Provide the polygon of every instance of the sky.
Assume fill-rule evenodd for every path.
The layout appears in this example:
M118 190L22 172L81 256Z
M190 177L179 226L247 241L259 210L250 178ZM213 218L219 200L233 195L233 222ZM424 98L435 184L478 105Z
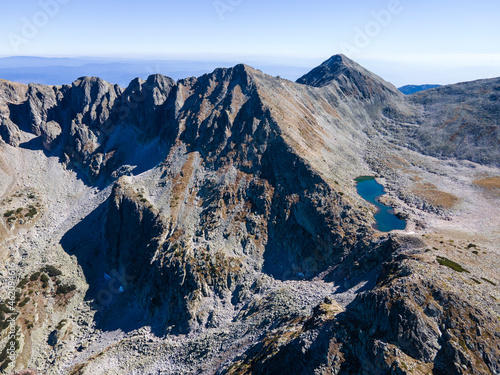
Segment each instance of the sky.
M395 84L418 83L447 83L500 76L500 0L358 0L354 1L324 0L296 1L292 0L102 0L24 0L3 2L0 17L0 57L17 56L160 59L227 60L249 63L313 67L335 54L343 53Z

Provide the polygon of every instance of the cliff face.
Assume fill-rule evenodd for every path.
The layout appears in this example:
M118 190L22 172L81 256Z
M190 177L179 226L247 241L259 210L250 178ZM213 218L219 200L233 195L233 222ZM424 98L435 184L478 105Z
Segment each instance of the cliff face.
M133 310L139 326L149 326L159 336L149 337L141 330L108 344L81 344L88 332L79 327L67 342L68 351L84 353L70 360L54 349L54 354L25 355L31 363L49 363L49 358L59 358L43 369L57 373L102 373L113 370L105 361L123 358L115 373L141 370L214 373L316 373L320 374L385 373L499 373L499 347L497 307L483 303L496 293L483 272L474 256L481 256L467 234L448 233L444 223L461 215L454 207L466 205L470 191L481 195L485 207L497 201L495 178L498 152L495 89L498 79L447 87L406 97L388 83L340 54L331 58L295 83L268 76L243 64L176 82L159 74L132 81L126 89L87 76L65 86L22 85L0 80L0 133L4 155L36 155L47 162L48 182L25 176L36 189L50 193L53 164L61 164L86 185L68 184L59 196L46 202L67 200L75 207L66 222L57 219L67 214L47 205L37 227L62 235L61 246L78 261L71 273L98 296L103 270L127 276L127 284L93 320L105 333L120 324L107 321ZM410 236L381 234L373 229L373 208L356 194L354 177L377 174L383 178L389 193L384 199L408 219ZM476 276L460 278L470 300L451 281L455 271L445 274L438 260L451 255L464 257ZM39 242L43 236L27 232L17 244L16 225L4 228L18 247L30 242L57 254L51 242ZM477 237L488 254L496 254L482 228ZM5 205L22 196L5 183ZM84 313L67 307L67 320ZM472 169L460 159L477 162ZM2 174L10 171L1 159ZM493 187L483 194L478 189L482 186ZM431 157L456 158L443 162ZM79 222L74 219L80 212L86 212ZM34 347L45 348L41 339ZM103 264L91 266L92 258ZM481 287L481 294L468 290ZM452 111L457 117L447 122Z

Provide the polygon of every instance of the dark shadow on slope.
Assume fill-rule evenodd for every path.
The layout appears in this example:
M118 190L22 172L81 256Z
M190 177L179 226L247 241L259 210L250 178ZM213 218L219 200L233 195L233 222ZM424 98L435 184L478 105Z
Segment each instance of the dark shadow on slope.
M356 294L357 294L375 289L377 279L380 273L380 267L377 267L372 270L355 278L347 280L346 278L339 280L337 276L335 283L338 287L335 292L335 294L341 294L353 289ZM329 275L330 278L340 275Z
M43 146L43 140L41 136L37 136L26 142L20 144L19 147L26 150L35 151L42 151L46 158L53 157L58 158L61 165L65 159L63 151L63 141L59 140L57 146L53 150L49 151ZM76 175L78 179L82 181L85 185L89 186L93 186L101 188L105 188L107 178L101 178L95 181L91 180L86 172L82 171L82 169L70 164L69 167Z
M44 151L45 155L48 156L46 151L43 147L43 143L41 136L34 138L27 142L22 143L18 146L27 150L36 151L40 150Z
M331 227L325 224L329 212L320 212L314 200L314 193L323 196L328 193L321 178L294 154L288 151L284 143L277 141L264 155L262 169L263 173L262 177L275 187L268 225L268 241L264 254L264 262L263 271L273 277L280 280L289 280L310 279L326 269L342 257L342 245L340 237Z
M78 163L71 159L68 166L84 184L102 189L111 184L119 177L125 175L138 175L154 168L162 161L166 152L170 148L158 139L145 143L140 140L140 134L133 127L121 126L111 134L106 139L100 147L95 150L94 154L89 156L88 160L82 163ZM43 141L41 136L36 137L27 142L20 144L19 147L33 151L42 151L46 157L57 157L63 164L67 159L66 153L70 136L63 133L57 141L57 145L53 150L49 151L43 146ZM102 158L109 159L101 168L98 174L92 173L93 155L103 155Z
M26 150L35 151L42 151L46 158L54 157L58 158L60 163L63 164L65 160L63 149L63 142L59 141L57 146L53 150L49 151L43 146L43 141L41 136L39 136L34 138L27 142L20 144L19 147ZM91 186L98 187L102 189L109 184L109 178L105 176L95 179L89 178L87 172L83 170L79 167L69 162L68 169L69 169L76 174L77 178L83 182L87 186Z
M152 319L148 318L147 312L136 301L136 292L134 288L134 279L128 275L124 274L108 265L105 255L107 244L104 228L104 224L109 202L109 200L102 204L83 220L64 235L60 243L63 248L68 254L76 256L82 269L89 288L85 296L85 301L92 301L92 307L97 311L95 316L96 328L106 331L111 331L119 329L128 332L150 324L154 333L160 335L164 332L160 326L153 324Z

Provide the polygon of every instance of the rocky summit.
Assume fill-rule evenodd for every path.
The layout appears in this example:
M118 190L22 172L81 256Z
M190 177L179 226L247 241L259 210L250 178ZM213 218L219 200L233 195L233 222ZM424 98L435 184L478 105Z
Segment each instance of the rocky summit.
M500 374L500 131L500 78L457 84L405 95L391 84L342 55L336 55L295 82L267 75L244 64L177 81L161 75L133 80L126 89L94 77L83 77L66 86L27 85L0 80L0 299L0 361L1 371L45 374ZM356 193L356 177L373 175L387 192L379 199L408 223L405 230L382 232L374 229L376 208Z

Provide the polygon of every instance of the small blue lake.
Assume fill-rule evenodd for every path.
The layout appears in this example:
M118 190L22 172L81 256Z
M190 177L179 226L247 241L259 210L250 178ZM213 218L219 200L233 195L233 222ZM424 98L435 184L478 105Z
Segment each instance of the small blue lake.
M389 206L387 206L379 202L377 198L385 194L384 187L376 181L374 177L370 176L361 176L356 179L357 185L356 185L358 194L366 200L376 206L377 211L374 217L376 221L374 228L382 232L388 232L392 230L404 230L406 227L406 221L399 218L394 214L394 210Z

